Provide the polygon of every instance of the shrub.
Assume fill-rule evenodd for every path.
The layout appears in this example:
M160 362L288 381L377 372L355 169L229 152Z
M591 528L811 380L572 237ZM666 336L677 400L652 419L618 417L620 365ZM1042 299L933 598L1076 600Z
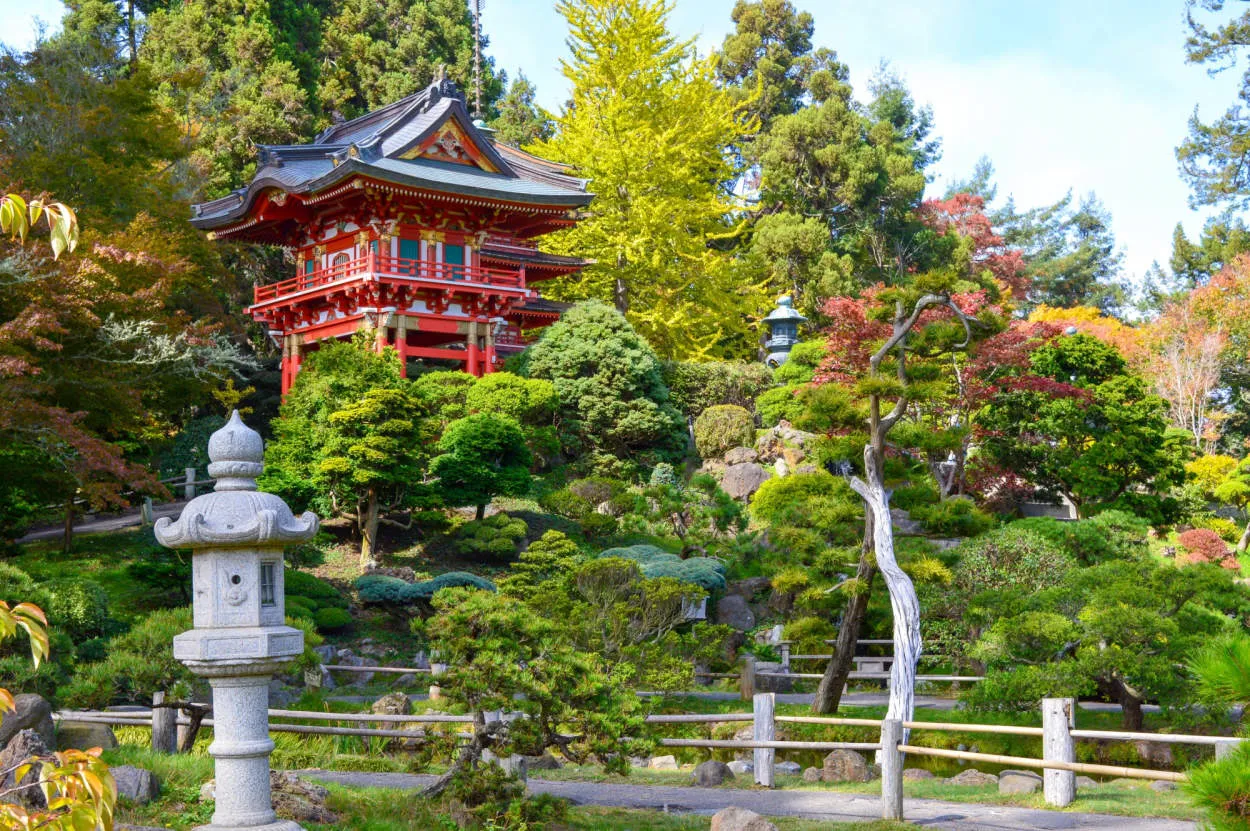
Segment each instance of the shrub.
M649 479L649 484L653 486L676 486L679 482L677 474L672 464L663 462L656 465L652 470Z
M519 422L509 416L486 413L475 413L450 424L438 442L439 455L431 462L430 473L439 479L438 491L448 506L477 506L477 520L483 519L485 506L496 496L522 496L528 491L531 479L529 468L532 458Z
M479 559L509 560L516 554L520 543L525 537L528 531L526 523L520 519L513 518L504 513L499 513L490 517L465 523L458 528L453 537L453 545L458 554Z
M172 644L174 636L193 627L191 609L187 607L153 612L139 621L126 633L110 641L105 661L79 667L73 680L59 692L63 700L73 707L99 708L121 701L150 705L152 693L159 690L172 690L177 686L185 687L195 678L188 669L173 657Z
M792 423L801 419L806 408L803 398L804 387L797 385L789 385L770 389L760 394L755 400L755 410L759 417L761 425L766 428L775 426L783 419Z
M995 523L993 516L977 507L970 498L954 498L928 505L916 505L910 511L911 518L923 523L930 533L970 537L983 533L993 527Z
M353 621L352 617L347 610L333 607L327 607L317 611L313 619L317 629L322 632L335 632L340 631L352 625Z
M1240 567L1236 559L1232 556L1228 546L1217 533L1208 529L1192 529L1178 535L1177 541L1186 555L1185 561L1189 563L1214 563L1230 569L1236 569Z
M726 588L725 565L714 558L696 557L685 559L652 545L641 544L632 546L608 549L600 553L597 559L619 558L637 563L643 577L650 579L668 577L700 586L710 593L723 592Z
M931 481L922 481L896 488L893 493L890 500L891 506L910 511L920 506L930 505L938 502L940 497L937 487Z
M316 609L314 605L310 605L313 601L297 596L287 596L284 601L285 611L286 615L295 618L300 618L308 620L315 620L315 615Z
M1132 559L1146 554L1150 525L1146 520L1123 511L1106 511L1091 518L1075 521L1063 521L1048 517L1028 518L1011 523L1010 527L1026 530L1040 535L1067 552L1083 565L1094 565L1114 559Z
M109 597L105 591L98 583L88 580L69 580L53 583L49 591L49 600L44 608L51 626L63 630L75 643L107 634L110 630Z
M1008 713L1023 712L1036 712L1043 697L1079 697L1093 692L1094 685L1089 677L1077 671L1070 661L987 671L983 681L973 685L961 698L971 708L979 711Z
M773 385L772 373L764 364L753 362L700 362L666 361L663 366L663 377L669 388L672 401L681 413L689 418L695 418L708 408L717 405L734 405L749 409L756 397Z
M723 456L726 451L735 447L754 445L754 421L749 411L742 407L731 405L715 405L704 410L694 422L694 437L696 448L703 459L715 459Z
M1019 527L1019 523L1014 523L963 543L958 549L959 560L954 570L955 593L968 600L982 591L1012 587L1026 593L1058 584L1073 565L1072 558L1058 546L1039 534Z
M459 587L469 587L495 592L495 585L487 579L465 572L447 572L430 580L413 583L409 583L397 578L375 574L367 574L356 579L355 584L362 602L383 605L411 605L421 601L429 601L436 592L444 588Z
M1191 522L1195 528L1200 528L1210 530L1218 534L1226 543L1237 543L1241 537L1243 529L1237 523L1223 517L1208 514L1191 518Z
M547 493L540 497L539 502L541 507L548 512L570 519L579 520L594 510L594 506L587 499L572 492L571 488L565 487Z
M306 598L314 602L307 604L314 609L324 605L346 608L349 602L334 585L309 573L293 569L284 569L284 596Z
M625 472L625 468L636 466L648 467L660 460L679 461L686 449L685 421L672 404L656 353L618 311L603 303L591 301L577 304L543 332L541 339L523 353L523 375L552 381L560 403L561 442L569 457L580 457L596 470Z
M810 616L797 618L786 624L783 633L784 639L792 641L792 651L797 654L826 654L832 650L824 641L837 638L838 629L827 618Z
M0 599L12 605L22 602L31 602L41 605L46 602L44 592L38 588L36 582L22 569L7 563L0 562Z
M786 361L773 370L773 376L778 383L786 384L795 383L806 383L813 380L816 370L827 354L827 343L820 339L799 342L791 350Z
M619 527L619 522L617 518L609 514L603 514L596 511L592 511L584 516L579 522L579 526L585 536L589 539L599 539L610 536L616 533Z
M1250 824L1250 743L1243 741L1236 746L1232 753L1220 760L1207 763L1189 771L1189 781L1183 785L1185 790L1207 813L1208 827L1214 831L1244 831Z
M508 372L496 372L479 377L467 390L465 403L470 413L482 412L509 416L524 425L536 425L549 421L553 418L557 402L554 386L548 380L524 378Z
M585 500L595 507L604 502L608 502L617 497L626 490L625 482L607 477L594 476L573 481L568 486L569 491Z

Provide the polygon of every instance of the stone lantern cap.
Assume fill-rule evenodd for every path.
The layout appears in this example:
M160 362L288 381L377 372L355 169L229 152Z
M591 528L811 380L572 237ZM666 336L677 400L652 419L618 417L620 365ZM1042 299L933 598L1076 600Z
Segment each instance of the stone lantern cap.
M792 321L796 323L806 322L807 318L793 308L791 296L787 295L783 295L777 299L777 307L768 314L762 321L771 324L786 321Z
M257 491L256 479L263 470L263 440L259 434L244 424L236 409L227 424L211 436L208 445L209 464L208 473L217 480L214 491L197 497L187 504L176 521L165 517L158 519L154 527L155 536L162 545L173 548L207 548L276 547L308 540L314 536L320 526L317 517L310 511L297 518L279 496Z

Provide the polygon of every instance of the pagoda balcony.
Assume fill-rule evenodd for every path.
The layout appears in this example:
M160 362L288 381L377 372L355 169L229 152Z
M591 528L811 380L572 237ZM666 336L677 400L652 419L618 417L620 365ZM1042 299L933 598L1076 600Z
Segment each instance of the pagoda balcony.
M494 334L494 344L497 351L510 354L520 352L538 340L540 332L533 330L525 330L513 323L501 324L496 327Z
M525 282L520 270L437 263L424 260L403 258L371 252L364 256L278 282L254 287L254 305L260 305L309 292L315 292L339 285L382 280L428 286L432 288L476 287L505 289L514 294L525 289Z

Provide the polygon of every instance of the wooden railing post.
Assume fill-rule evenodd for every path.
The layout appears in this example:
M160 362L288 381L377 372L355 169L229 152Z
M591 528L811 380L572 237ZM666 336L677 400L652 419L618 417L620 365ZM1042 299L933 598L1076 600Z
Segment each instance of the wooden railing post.
M781 667L783 672L791 672L791 642L783 640L778 643L781 656Z
M742 701L752 701L755 694L756 682L756 673L755 660L754 656L746 655L743 660L740 677L740 696Z
M883 819L899 821L903 820L903 776L904 754L898 749L904 738L903 723L898 719L887 719L882 721L880 754L882 815Z
M196 467L185 467L184 492L184 500L189 501L196 497Z
M753 740L758 741L775 741L775 697L773 693L758 693L753 696ZM775 750L771 748L755 748L753 755L755 783L771 789L774 785L774 772Z
M178 739L177 720L178 712L176 708L159 706L164 703L166 693L160 691L153 693L152 726L152 750L158 753L173 754L177 752L178 746Z
M1075 762L1074 742L1071 733L1074 708L1074 698L1043 698L1042 703L1043 741L1043 761ZM1044 769L1044 797L1047 804L1062 808L1068 805L1075 799L1075 773L1068 770L1048 769Z
M1225 758L1231 754L1238 746L1241 740L1237 739L1229 739L1231 740L1219 742L1215 744L1215 759L1220 760Z
M150 526L154 523L153 514L153 502L151 496L145 496L141 505L140 511L141 515L141 526L146 527Z

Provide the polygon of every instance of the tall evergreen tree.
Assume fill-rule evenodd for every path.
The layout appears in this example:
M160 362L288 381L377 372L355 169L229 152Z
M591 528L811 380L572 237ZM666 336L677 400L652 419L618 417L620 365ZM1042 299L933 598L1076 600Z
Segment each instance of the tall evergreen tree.
M734 210L726 185L737 176L726 149L754 128L729 93L718 86L713 61L696 57L691 41L678 41L666 28L671 5L667 0L589 0L560 3L557 8L569 23L571 56L562 67L572 86L572 100L559 117L556 136L536 146L541 155L571 164L576 174L591 179L596 196L587 219L551 238L550 248L594 260L578 277L555 284L552 293L571 300L594 298L613 302L662 354L669 357L719 357L744 354L750 345L750 320L766 311L767 300L761 287L744 278L733 259L718 248L740 231L727 220Z
M1194 243L1189 240L1182 225L1178 222L1173 235L1173 249L1170 266L1179 288L1192 289L1207 284L1211 277L1238 256L1250 251L1250 230L1241 219L1226 215L1208 220L1198 241Z
M498 114L488 125L497 132L495 137L504 143L523 148L538 141L551 138L554 133L554 124L551 115L536 104L536 89L523 73L519 73L509 86L507 94L497 103Z

